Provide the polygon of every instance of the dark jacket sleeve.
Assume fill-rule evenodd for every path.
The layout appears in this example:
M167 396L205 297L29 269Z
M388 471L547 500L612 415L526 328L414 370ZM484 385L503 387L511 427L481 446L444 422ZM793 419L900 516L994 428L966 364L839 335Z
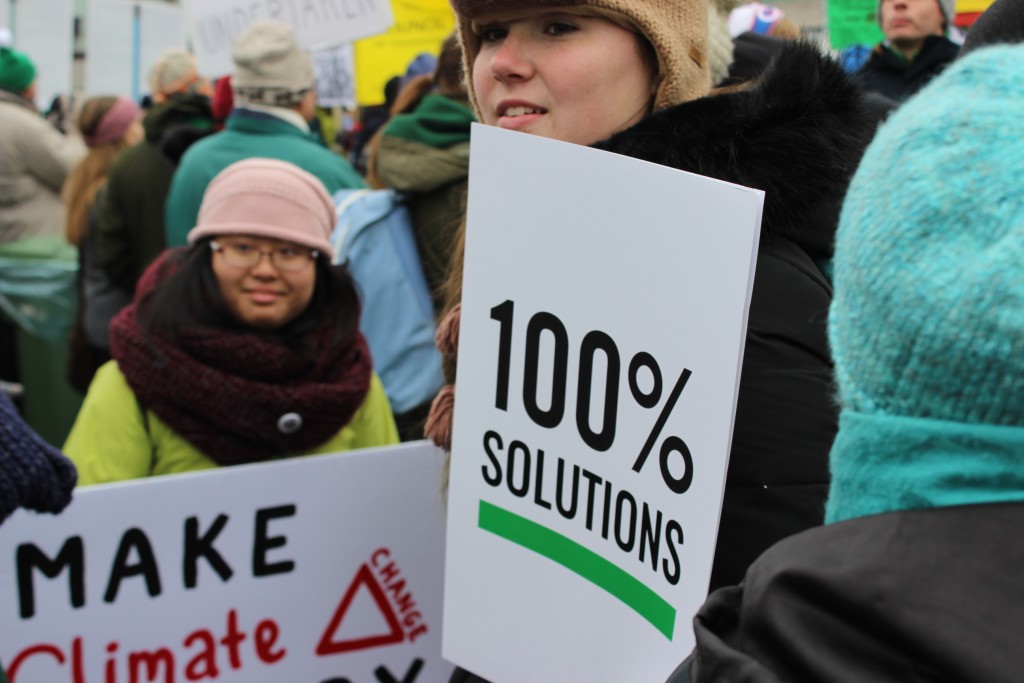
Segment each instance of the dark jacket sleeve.
M777 238L770 244L763 244L758 255L741 376L733 440L710 590L740 582L748 566L768 547L783 538L822 523L829 478L828 454L837 429L838 411L833 397L832 370L825 330L832 289L806 253L788 240Z
M139 228L130 225L130 213L126 205L129 199L126 195L129 191L124 179L125 171L124 164L115 164L109 175L105 191L100 199L95 244L96 266L103 271L118 288L130 295L134 291L136 259L132 255L132 231Z

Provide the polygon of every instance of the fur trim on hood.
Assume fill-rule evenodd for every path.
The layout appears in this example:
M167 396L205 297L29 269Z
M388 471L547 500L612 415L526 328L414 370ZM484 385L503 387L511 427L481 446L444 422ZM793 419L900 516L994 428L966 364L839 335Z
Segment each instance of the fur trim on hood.
M843 71L839 63L821 54L817 47L803 42L787 46L748 89L712 95L657 112L632 127L593 147L765 191L762 237L782 236L793 240L815 258L831 258L838 216L846 189L878 122L877 113L866 104L861 90Z

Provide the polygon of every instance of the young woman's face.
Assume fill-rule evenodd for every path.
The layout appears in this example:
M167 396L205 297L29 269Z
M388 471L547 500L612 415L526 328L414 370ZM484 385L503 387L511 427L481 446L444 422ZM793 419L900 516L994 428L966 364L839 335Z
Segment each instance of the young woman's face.
M223 299L236 319L255 328L266 330L278 329L298 317L310 303L315 288L316 268L309 248L286 241L257 237L232 235L214 238L213 243L212 265Z
M638 35L603 17L581 15L544 8L532 8L486 14L473 21L473 30L481 38L481 49L474 62L472 79L484 123L504 128L586 145L596 142L639 121L648 113L656 89L656 77L642 50Z

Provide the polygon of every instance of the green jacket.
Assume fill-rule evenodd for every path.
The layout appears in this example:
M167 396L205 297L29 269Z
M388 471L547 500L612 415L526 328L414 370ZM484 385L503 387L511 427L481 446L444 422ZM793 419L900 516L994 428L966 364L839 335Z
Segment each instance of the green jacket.
M212 179L222 170L231 164L246 158L259 157L278 159L293 163L320 179L330 194L342 189L366 187L363 179L345 159L321 145L314 136L273 115L243 108L234 110L228 119L224 130L193 145L184 155L172 181L166 209L166 240L169 247L186 245L188 232L195 226L204 192Z
M85 485L217 468L217 464L177 434L151 411L142 409L116 362L111 360L97 372L63 449L78 469L78 485ZM282 457L323 454L399 443L398 435L387 397L375 373L365 400L352 419L336 436L308 453L282 454Z
M384 128L377 151L376 164L377 175L383 185L407 194L424 272L435 298L435 308L440 308L438 289L445 279L456 233L463 215L468 182L470 126L475 119L467 104L439 94L430 94L423 99L414 111L395 116Z
M165 202L174 172L174 164L161 152L160 143L169 131L185 126L198 130L212 130L213 122L208 97L191 94L177 96L153 108L144 118L145 140L119 155L109 172L106 192L100 205L96 239L96 263L121 290L131 293L142 272L165 249L164 224Z

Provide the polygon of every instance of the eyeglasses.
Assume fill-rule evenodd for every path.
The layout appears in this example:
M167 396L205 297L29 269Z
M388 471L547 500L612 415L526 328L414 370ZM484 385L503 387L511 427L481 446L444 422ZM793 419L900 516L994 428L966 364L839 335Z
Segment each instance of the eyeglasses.
M271 264L280 271L293 272L299 272L307 268L309 264L318 257L319 252L311 249L289 245L267 249L262 248L251 242L241 241L219 242L211 239L210 246L213 251L221 254L228 265L240 268L253 268L260 263L264 255L269 255Z

